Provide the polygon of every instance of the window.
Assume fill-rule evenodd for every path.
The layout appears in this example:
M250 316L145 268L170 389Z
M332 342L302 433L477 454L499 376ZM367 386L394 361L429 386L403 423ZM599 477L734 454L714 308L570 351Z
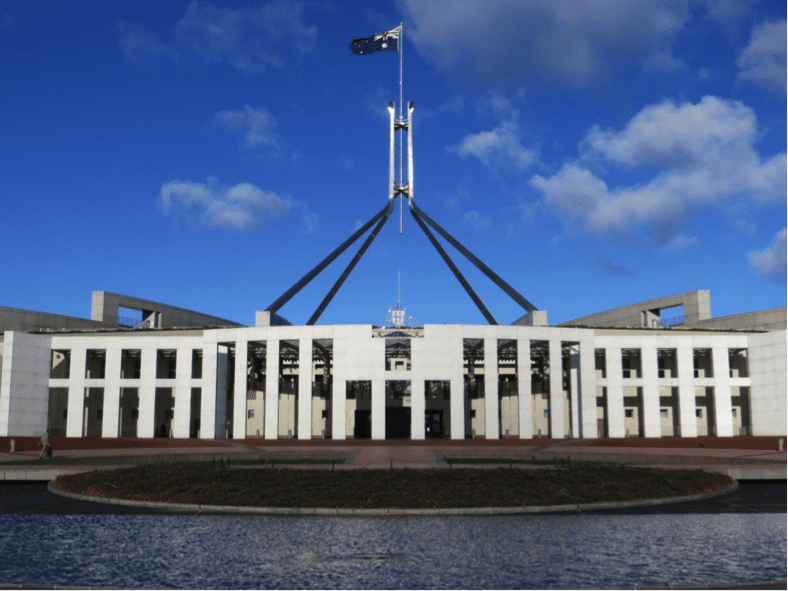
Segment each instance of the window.
M736 408L732 408L732 417L735 418L736 418L737 414L737 410Z
M248 417L246 418L250 419L254 418L254 411L253 409L249 409L248 412Z
M661 418L668 418L669 414L669 413L668 409L660 409L660 414Z
M634 416L634 414L633 409L625 409L625 417L628 418L633 418Z
M702 409L696 409L696 417L699 418L703 418L703 413Z
M544 410L544 418L548 418L550 417L550 413L549 409L545 409L547 410Z

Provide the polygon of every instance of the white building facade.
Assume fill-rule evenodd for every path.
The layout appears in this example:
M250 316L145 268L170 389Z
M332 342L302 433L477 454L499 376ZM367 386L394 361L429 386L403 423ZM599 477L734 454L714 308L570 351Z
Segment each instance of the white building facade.
M465 438L563 438L770 435L786 435L786 330L743 331L682 328L605 328L529 326L426 325L420 328L382 328L366 325L214 327L210 328L93 329L64 333L5 330L0 369L0 436L38 435L49 427L53 434L71 437L280 438L310 439Z

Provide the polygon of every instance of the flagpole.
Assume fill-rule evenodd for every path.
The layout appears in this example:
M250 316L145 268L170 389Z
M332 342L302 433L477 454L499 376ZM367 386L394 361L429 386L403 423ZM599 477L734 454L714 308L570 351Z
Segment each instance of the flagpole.
M400 33L398 43L400 73L399 80L400 91L399 112L399 118L401 123L403 120L403 49L404 33L403 22L400 25ZM403 168L403 135L400 131L400 148L399 152L400 164L399 185L404 187ZM403 196L400 194L400 234L403 234Z

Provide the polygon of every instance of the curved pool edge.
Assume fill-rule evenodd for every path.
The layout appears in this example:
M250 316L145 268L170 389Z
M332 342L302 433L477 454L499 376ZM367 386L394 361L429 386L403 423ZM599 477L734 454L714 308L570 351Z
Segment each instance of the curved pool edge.
M739 482L734 479L730 485L721 489L681 496L628 501L557 505L510 507L450 508L441 509L435 508L413 509L388 508L382 509L346 508L286 508L207 505L144 501L114 497L104 497L68 491L58 487L55 480L49 481L47 488L50 493L73 500L152 509L172 513L195 514L247 514L312 516L454 516L574 513L634 508L643 508L697 501L728 495L739 489Z

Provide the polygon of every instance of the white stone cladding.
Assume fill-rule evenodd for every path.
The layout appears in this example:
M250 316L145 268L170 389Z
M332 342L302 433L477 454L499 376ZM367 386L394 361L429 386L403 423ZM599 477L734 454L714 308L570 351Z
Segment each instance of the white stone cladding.
M268 439L329 437L339 440L354 436L385 439L395 420L411 439L419 440L437 434L426 430L424 417L439 415L439 436L461 440L474 434L493 440L509 436L529 439L536 436L597 438L599 415L610 437L640 436L660 438L665 431L695 438L699 426L723 437L738 435L742 417L732 418L732 398L742 390L750 394L750 432L755 435L786 435L786 331L753 332L518 326L426 325L420 332L397 337L409 341L408 363L386 366L387 334L368 325L326 325L318 326L265 326L204 329L89 332L35 335L10 330L5 333L0 384L0 435L39 435L47 426L51 388L67 394L67 411L55 417L70 438L92 434L116 438L129 417L121 418L121 391L137 389L138 401L132 427L138 437L170 436L180 438L192 437L197 429L201 438L259 436ZM475 378L484 385L480 399L470 400L466 384L465 341L480 342L485 355ZM247 402L247 366L251 362L250 343L265 345L265 379L256 388L262 397L259 402ZM313 347L315 341L330 342L332 359L329 390L312 388L316 375ZM545 342L550 376L540 384L532 380L532 343ZM749 373L743 377L733 377L728 361L730 349L748 349ZM52 351L68 352L71 366L67 376L50 377ZM658 353L665 348L673 351L678 375L658 373ZM121 375L124 352L139 353L139 376ZM696 351L711 352L710 368L694 376ZM246 433L250 409L264 414L255 433ZM501 346L516 342L516 359L498 360ZM595 369L595 350L604 350L606 364L604 375ZM279 357L286 341L293 350L287 370ZM640 359L637 369L624 368L622 352ZM663 411L662 396L676 392L676 406ZM348 399L348 383L363 383L362 393ZM192 361L197 351L203 359L197 376ZM284 394L283 376L298 386ZM174 361L162 370L163 351ZM427 392L431 382L446 384L444 388ZM96 358L103 359L103 371L95 370ZM198 392L199 411L191 413Z

